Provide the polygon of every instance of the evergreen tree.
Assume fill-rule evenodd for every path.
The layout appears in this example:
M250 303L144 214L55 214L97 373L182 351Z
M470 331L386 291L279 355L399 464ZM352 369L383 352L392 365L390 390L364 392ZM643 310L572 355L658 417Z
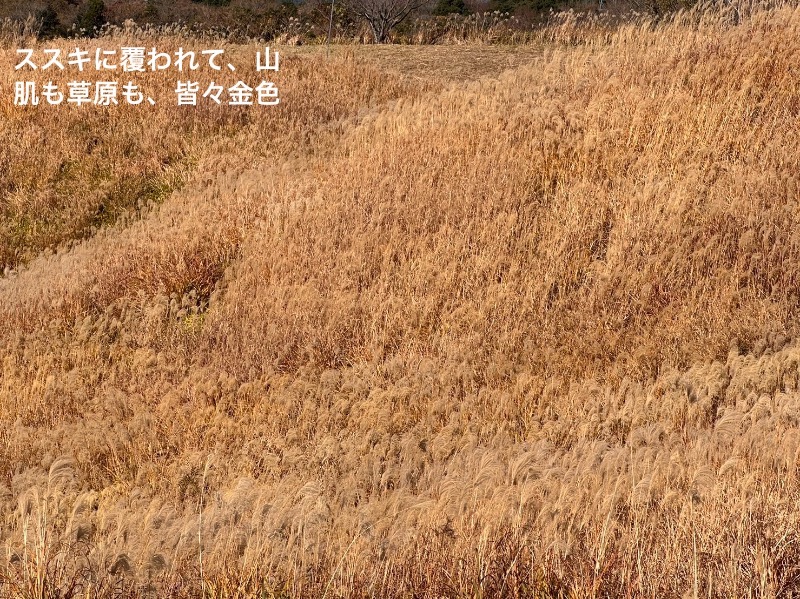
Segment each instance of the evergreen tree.
M79 30L84 30L87 35L93 35L106 23L105 8L105 4L103 0L87 0L81 9L76 19L75 24Z
M58 15L51 5L48 4L46 8L40 11L35 15L40 25L38 37L41 39L49 39L61 35L62 29Z
M457 14L464 15L468 13L468 10L464 1L465 0L438 0L433 12L434 15L441 16L451 14Z

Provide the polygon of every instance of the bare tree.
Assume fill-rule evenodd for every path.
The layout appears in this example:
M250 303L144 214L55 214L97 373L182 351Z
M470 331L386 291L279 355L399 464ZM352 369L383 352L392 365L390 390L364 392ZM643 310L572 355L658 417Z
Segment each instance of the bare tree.
M384 43L387 39L390 31L402 22L413 12L426 4L428 0L345 0L354 15L367 21L372 31L376 43Z

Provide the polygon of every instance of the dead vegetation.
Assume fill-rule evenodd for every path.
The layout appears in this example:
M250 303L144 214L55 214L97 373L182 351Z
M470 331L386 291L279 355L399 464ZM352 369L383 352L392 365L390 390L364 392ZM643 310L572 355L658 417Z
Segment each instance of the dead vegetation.
M65 223L58 237L72 242L26 260L0 281L0 570L0 595L15 597L115 596L312 597L788 597L800 591L799 451L798 228L800 9L737 5L734 12L697 12L623 26L613 32L566 24L550 31L546 49L532 63L468 83L396 77L349 55L296 53L280 73L285 100L278 109L193 129L167 108L143 127L172 123L186 163L182 185L133 218L103 223L88 235ZM40 195L61 149L38 164L17 150L5 180L29 180ZM38 112L12 112L4 95L2 109L21 133L43 128ZM88 192L54 207L51 214L91 213L97 201ZM173 142L168 135L135 165L139 172ZM121 114L122 132L112 129L102 143L110 147L135 124ZM75 184L91 191L90 156ZM15 252L19 242L4 234L0 242Z

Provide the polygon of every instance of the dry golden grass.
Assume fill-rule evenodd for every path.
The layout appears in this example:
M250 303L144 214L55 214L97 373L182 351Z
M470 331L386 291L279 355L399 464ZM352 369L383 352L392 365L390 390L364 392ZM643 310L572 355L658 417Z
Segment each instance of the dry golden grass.
M292 49L293 54L304 56L314 56L329 53L336 57L352 56L386 72L398 75L406 79L421 82L440 81L444 83L463 82L489 77L496 77L503 71L529 64L542 55L542 44L488 46L476 43L460 45L363 45L359 46L333 45L330 49L323 46L301 46Z
M284 61L280 108L192 126L168 108L144 128L173 123L176 139L147 149L136 172L180 145L182 185L136 216L103 224L87 236L71 224L59 229L60 250L31 257L0 281L0 544L0 595L12 597L200 596L221 597L787 597L800 593L800 485L800 349L796 322L800 257L797 173L800 160L800 10L792 6L738 6L731 12L691 13L660 22L628 24L613 32L569 22L546 31L531 63L470 82L447 81L428 63L402 78L350 53L298 52ZM45 177L74 143L67 138L42 165L16 154L14 181L36 167L36 193L56 193ZM51 208L64 222L97 206L90 192ZM102 140L110 148L135 129L132 115L119 116L121 126ZM34 111L12 114L19 132L41 127ZM73 191L93 189L90 155ZM29 253L53 243L28 241Z

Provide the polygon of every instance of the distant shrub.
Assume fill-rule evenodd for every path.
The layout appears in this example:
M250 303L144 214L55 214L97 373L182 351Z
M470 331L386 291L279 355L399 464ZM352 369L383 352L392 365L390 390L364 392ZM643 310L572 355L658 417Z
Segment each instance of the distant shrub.
M544 13L551 9L557 9L563 3L558 0L494 0L491 5L493 9L505 13L513 14L520 11L529 10L535 13Z
M158 7L155 0L147 0L145 9L143 15L145 19L156 19L158 16Z

